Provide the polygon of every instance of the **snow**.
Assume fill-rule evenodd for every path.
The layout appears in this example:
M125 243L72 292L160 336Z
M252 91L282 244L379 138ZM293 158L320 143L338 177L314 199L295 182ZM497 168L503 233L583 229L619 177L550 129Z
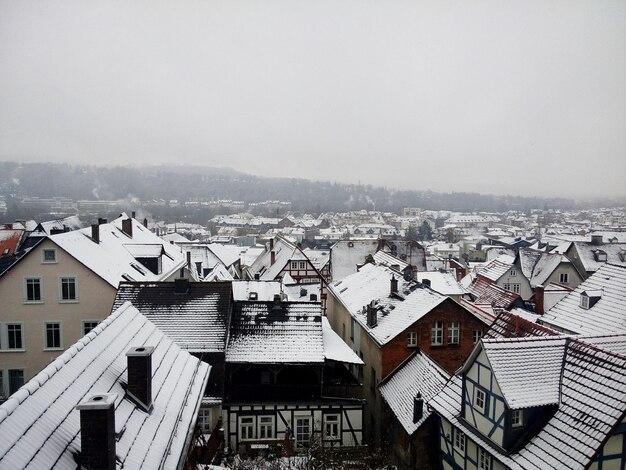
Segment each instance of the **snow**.
M326 317L322 317L322 327L324 350L324 355L327 360L351 364L363 365L364 363L354 351L342 340L340 336L335 333L329 323Z

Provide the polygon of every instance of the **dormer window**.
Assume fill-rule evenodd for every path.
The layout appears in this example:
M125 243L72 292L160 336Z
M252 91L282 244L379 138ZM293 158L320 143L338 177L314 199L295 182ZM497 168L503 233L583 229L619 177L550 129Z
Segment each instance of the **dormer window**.
M589 297L588 297L585 295L581 295L580 300L580 307L584 309L589 309Z
M597 249L599 250L593 250L594 257L597 262L606 262L607 260L607 254L605 251Z
M589 309L595 305L599 301L602 296L602 290L594 290L592 291L583 291L580 296L580 307L584 309Z

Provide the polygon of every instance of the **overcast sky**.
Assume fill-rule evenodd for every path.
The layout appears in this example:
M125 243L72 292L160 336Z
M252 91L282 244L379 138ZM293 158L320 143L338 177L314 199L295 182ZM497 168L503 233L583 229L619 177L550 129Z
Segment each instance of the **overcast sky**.
M607 0L471 0L362 0L138 1L0 0L0 160L78 162L98 165L181 163L225 166L258 175L297 177L413 189L569 197L626 196L626 0Z

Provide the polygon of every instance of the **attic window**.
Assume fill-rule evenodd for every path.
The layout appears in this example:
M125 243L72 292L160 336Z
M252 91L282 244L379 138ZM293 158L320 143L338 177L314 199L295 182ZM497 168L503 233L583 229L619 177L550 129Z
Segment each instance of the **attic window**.
M580 307L587 310L594 306L601 297L603 292L600 290L596 290L594 291L585 291L581 293L580 298Z
M594 250L593 252L595 260L598 262L606 262L607 260L607 254L605 251L601 250Z

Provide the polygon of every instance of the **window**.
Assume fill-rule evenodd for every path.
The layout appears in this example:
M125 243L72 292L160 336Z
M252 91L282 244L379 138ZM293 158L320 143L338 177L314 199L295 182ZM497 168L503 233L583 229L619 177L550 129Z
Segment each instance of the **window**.
M0 401L1 401L7 397L7 394L5 393L4 378L3 374L3 370L0 370Z
M455 321L451 322L448 328L448 344L458 344L459 342L460 325L458 321Z
M559 282L562 283L568 283L569 281L569 277L568 273L560 273L559 278Z
M296 421L295 428L296 445L299 447L308 445L310 440L311 426L311 417L296 417L295 420Z
M57 262L56 257L56 250L52 249L45 249L43 250L42 251L42 262L45 263L55 263Z
M274 416L259 416L259 439L270 439L274 438Z
M25 302L42 302L41 287L41 278L25 278Z
M512 276L516 276L517 274L516 270L515 268L511 268L510 271L509 275Z
M23 349L23 337L22 324L16 323L6 323L6 333L7 337L6 342L7 349L12 350L19 350Z
M410 347L417 347L417 333L415 332L409 332L407 338L407 346Z
M480 389L476 388L475 391L475 399L474 403L476 408L482 412L484 413L485 412L486 400L486 395L484 391Z
M515 283L509 284L511 283L505 283L504 285L504 289L508 291L513 292L519 294L520 292L520 285L519 283Z
M96 320L94 321L88 320L86 321L82 321L82 327L83 335L85 335L92 331L98 324L100 322Z
M464 433L459 429L457 428L453 428L454 436L454 447L458 449L461 453L465 451L466 443L466 437Z
M304 261L300 261L299 264L299 268L302 269L306 269L306 262Z
M511 423L512 427L519 427L523 426L523 410L512 410L511 417Z
M298 262L296 261L292 261L291 264L291 269L295 270L296 269L298 268Z
M254 417L240 417L240 440L247 440L254 439Z
M431 332L431 345L442 345L443 343L443 322L435 322L432 327Z
M324 438L328 440L339 440L339 414L328 414L324 416Z
M61 277L60 280L61 294L60 301L74 301L78 299L77 295L76 280L74 277Z
M212 410L209 408L200 408L198 415L197 425L202 432L210 432L212 423Z
M484 449L480 448L478 448L478 468L482 470L489 470L491 467L491 457Z
M9 391L9 395L11 395L17 391L20 387L24 385L24 369L9 369L8 371Z
M580 307L584 309L589 309L589 297L581 294L580 299Z
M481 330L473 330L473 342L474 344L478 343L483 336L483 331Z
M62 349L61 336L61 324L57 322L52 323L45 323L45 342L44 349Z

